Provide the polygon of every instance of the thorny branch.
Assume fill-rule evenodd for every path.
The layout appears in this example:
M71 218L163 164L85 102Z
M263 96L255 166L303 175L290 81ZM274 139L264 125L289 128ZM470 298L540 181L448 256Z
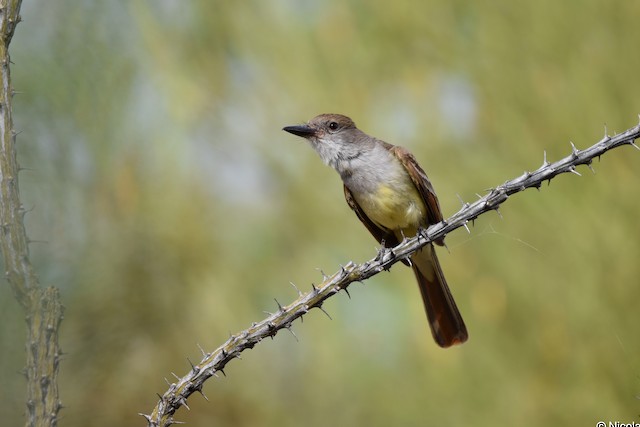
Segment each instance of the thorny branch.
M21 0L0 0L0 229L0 246L6 278L17 300L25 311L27 324L26 366L24 372L27 382L27 416L26 425L36 427L57 425L58 413L62 406L59 400L57 381L58 367L61 352L58 343L58 330L63 314L63 310L57 289L40 287L37 276L29 258L28 240L23 219L26 212L20 201L18 181L19 166L17 161L16 138L17 134L13 128L12 111L12 100L14 91L11 83L9 45L20 19Z
M539 189L542 183L564 173L580 174L575 168L580 165L587 165L590 169L593 159L614 148L624 145L630 145L640 150L634 142L640 135L640 124L612 137L606 135L596 144L584 150L579 150L571 143L572 150L571 154L560 160L553 163L547 161L545 152L543 164L537 169L531 172L527 172L490 190L488 194L472 203L464 203L461 209L449 218L424 230L420 231L416 237L406 239L394 248L380 250L377 257L362 264L348 263L331 276L325 277L322 283L316 286L312 285L312 291L305 293L298 291L299 297L286 307L276 301L277 311L265 319L230 337L222 346L209 353L201 349L203 358L197 365L191 365L191 370L181 378L176 375L176 382L169 384L169 389L163 394L150 415L141 414L147 421L149 426L168 426L174 423L173 415L182 406L188 407L186 401L189 396L196 391L201 393L205 381L219 372L224 374L223 370L227 363L235 358L239 358L242 351L252 348L265 338L275 336L280 329L291 329L293 322L315 308L322 310L322 305L328 298L342 290L346 290L351 283L362 281L390 268L393 264L408 257L416 251L430 242L440 239L457 228L466 227L468 222L489 211L497 211L499 207L511 195L532 187Z

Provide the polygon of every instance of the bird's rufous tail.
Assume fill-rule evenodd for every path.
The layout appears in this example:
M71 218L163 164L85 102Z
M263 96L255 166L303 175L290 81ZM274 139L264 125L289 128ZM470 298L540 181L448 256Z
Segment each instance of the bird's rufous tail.
M445 279L433 246L429 245L411 256L412 267L418 282L433 337L437 344L442 347L447 347L465 342L468 338L466 327Z

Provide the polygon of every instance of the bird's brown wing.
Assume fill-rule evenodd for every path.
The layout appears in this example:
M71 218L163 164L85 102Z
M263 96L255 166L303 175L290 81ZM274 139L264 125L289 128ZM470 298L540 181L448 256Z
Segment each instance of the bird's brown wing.
M468 338L467 329L446 281L435 252L434 247L430 245L415 253L411 258L412 265L421 293L434 340L442 347L447 347L465 342ZM398 158L405 168L423 200L427 209L425 226L434 224L443 220L438 200L431 184L426 174L409 151L401 147L393 146L388 146L389 151ZM441 239L434 242L441 245L445 242Z
M439 202L432 185L425 172L420 166L413 155L406 149L402 147L386 144L389 150L402 164L405 168L423 200L427 210L426 214L427 226L435 224L442 221L443 217L440 208ZM442 241L437 241L438 244L442 244Z
M449 289L432 244L412 255L410 263L403 260L405 264L412 266L421 292L433 336L438 345L445 347L465 342L468 337L466 327ZM431 225L441 221L442 217L438 201L431 184L427 176L410 152L403 148L382 142L385 148L398 158L407 171L425 204L426 210L425 226ZM368 217L357 203L349 189L345 185L344 189L346 201L374 237L388 247L398 245L398 238L392 231L379 227ZM444 244L442 240L434 243Z

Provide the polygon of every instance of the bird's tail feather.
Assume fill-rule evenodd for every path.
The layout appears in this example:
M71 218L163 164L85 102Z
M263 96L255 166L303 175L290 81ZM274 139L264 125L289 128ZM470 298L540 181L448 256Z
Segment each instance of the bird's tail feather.
M412 267L418 282L433 337L437 344L443 347L447 347L465 342L468 338L466 327L445 279L433 246L428 245L411 257Z

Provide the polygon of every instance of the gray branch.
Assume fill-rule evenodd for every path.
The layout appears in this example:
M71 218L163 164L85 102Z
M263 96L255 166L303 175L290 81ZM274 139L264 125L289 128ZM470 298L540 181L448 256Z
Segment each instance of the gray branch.
M291 329L292 323L306 314L313 308L322 309L323 302L343 289L345 292L351 283L362 281L390 268L395 263L406 258L430 242L440 239L457 228L466 227L468 222L487 212L497 210L511 195L532 187L539 189L542 183L564 173L580 174L575 168L580 165L587 165L590 169L593 159L614 148L624 145L631 145L638 149L634 142L640 135L640 125L612 137L606 136L594 145L584 150L579 150L571 143L572 153L561 160L552 163L548 163L545 152L543 164L535 171L527 172L490 190L487 195L472 203L464 203L461 209L449 218L424 230L420 230L416 237L406 239L394 248L380 250L377 257L362 264L349 262L335 273L325 277L322 283L316 286L312 285L312 290L306 293L298 291L299 297L289 305L283 306L276 301L277 311L263 320L232 336L221 346L212 352L202 351L202 360L196 365L192 365L190 371L182 377L175 376L176 382L170 383L167 391L163 394L150 415L141 414L147 421L149 426L168 426L176 422L173 417L176 411L182 406L188 407L186 402L190 395L197 391L201 393L204 382L211 377L222 373L228 362L239 357L242 352L253 347L265 338L274 336L282 329Z
M29 258L28 239L24 225L23 217L26 212L20 202L18 180L19 166L17 161L16 136L12 119L12 100L14 92L11 83L10 68L9 45L20 19L21 0L0 0L0 225L1 229L0 242L6 277L17 300L26 313L27 327L26 363L25 374L27 381L27 416L26 425L34 427L56 426L61 405L58 394L57 379L60 350L58 344L58 332L63 310L57 289L53 288L41 288L36 274Z

